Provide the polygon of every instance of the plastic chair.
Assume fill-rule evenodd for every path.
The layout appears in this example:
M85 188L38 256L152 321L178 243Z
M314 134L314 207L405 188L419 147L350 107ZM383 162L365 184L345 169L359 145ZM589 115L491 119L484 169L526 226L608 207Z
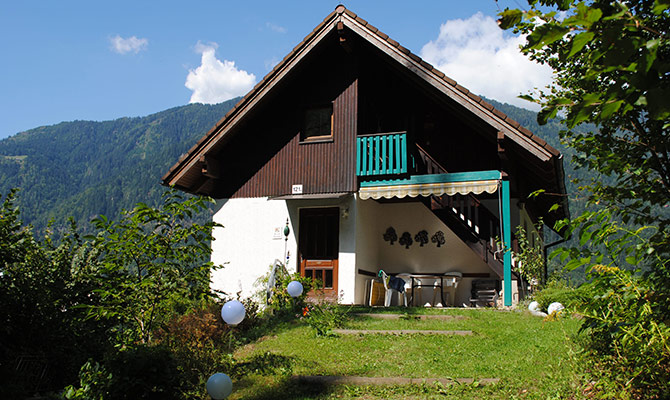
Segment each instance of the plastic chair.
M391 279L392 278L381 269L377 275L382 279L382 283L383 283L386 291L385 295L384 306L388 307L390 306L393 292L395 289L391 288L389 284ZM407 297L405 291L398 291L398 302L402 297L404 306L407 307ZM405 283L406 288L407 282L403 280Z

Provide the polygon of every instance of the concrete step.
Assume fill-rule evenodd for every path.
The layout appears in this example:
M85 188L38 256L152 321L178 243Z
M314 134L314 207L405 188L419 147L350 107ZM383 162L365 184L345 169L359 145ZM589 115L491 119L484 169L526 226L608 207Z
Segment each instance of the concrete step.
M313 376L295 375L292 379L307 383L315 383L333 385L345 384L348 385L403 385L429 384L434 384L438 382L445 386L456 384L474 384L475 382L480 385L489 385L498 383L501 379L497 378L484 378L480 379L468 378L416 378L394 377L372 377L350 376Z
M447 335L468 336L473 334L473 332L468 330L368 330L346 329L334 329L333 332L337 334L346 335L361 335L374 334L397 335L417 334L430 335Z
M427 319L436 320L461 320L468 319L468 317L459 315L434 315L412 314L394 314L372 313L353 313L349 315L356 316L384 319L406 319L429 320Z

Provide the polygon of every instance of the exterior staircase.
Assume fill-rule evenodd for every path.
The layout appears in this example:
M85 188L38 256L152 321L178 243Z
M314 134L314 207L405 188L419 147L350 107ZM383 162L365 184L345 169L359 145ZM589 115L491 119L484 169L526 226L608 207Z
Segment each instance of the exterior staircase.
M496 242L496 237L500 237L500 220L483 206L476 196L470 195L438 196L432 195L428 197L422 198L422 202L451 230L502 279L503 275L503 267L502 254ZM421 147L417 143L415 156L417 172L427 174L443 174L448 172Z

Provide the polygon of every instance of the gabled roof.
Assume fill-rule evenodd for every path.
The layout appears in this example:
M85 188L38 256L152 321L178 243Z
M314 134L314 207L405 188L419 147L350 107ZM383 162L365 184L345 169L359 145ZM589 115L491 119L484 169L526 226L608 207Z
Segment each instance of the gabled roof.
M565 193L562 160L560 152L509 117L416 55L351 11L340 4L279 63L246 95L169 170L162 180L164 185L172 185L188 190L198 180L202 173L202 163L205 157L220 141L224 140L227 133L243 120L252 108L316 46L333 30L347 28L355 33L446 96L460 105L531 154L540 162L550 164L553 168L559 186L557 190L561 193ZM567 199L563 207L567 215Z

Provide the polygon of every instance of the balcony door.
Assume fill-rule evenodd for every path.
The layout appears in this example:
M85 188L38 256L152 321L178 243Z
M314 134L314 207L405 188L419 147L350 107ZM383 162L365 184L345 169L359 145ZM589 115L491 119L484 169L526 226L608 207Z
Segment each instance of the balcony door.
M327 298L336 300L338 296L338 290L337 286L338 278L339 227L339 208L335 207L327 208L308 208L300 210L299 241L300 272L302 276L311 278L319 282L319 286L323 289L323 293ZM314 291L309 296L315 296Z

